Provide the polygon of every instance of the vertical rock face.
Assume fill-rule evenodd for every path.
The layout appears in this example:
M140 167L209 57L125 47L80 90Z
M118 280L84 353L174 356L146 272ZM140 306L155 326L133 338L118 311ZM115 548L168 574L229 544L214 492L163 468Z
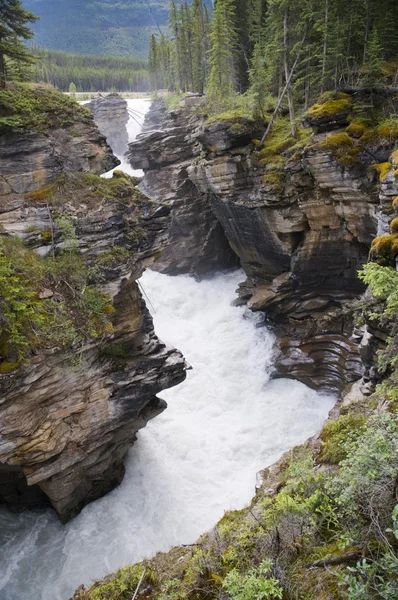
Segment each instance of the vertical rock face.
M123 477L123 458L134 442L138 430L167 407L157 394L185 379L185 362L180 352L164 345L155 334L152 320L136 282L145 267L152 262L166 240L169 210L145 199L127 178L120 186L120 196L112 197L100 190L96 193L92 178L75 171L100 173L118 164L90 117L85 122L78 120L71 128L79 137L66 130L54 130L43 136L32 132L7 133L0 138L0 230L2 236L17 236L40 255L46 256L50 251L57 255L63 243L56 220L56 214L73 222L79 247L88 268L98 270L101 256L115 248L122 249L116 260L110 260L101 267L101 291L110 296L115 310L112 316L112 331L65 352L56 347L40 347L27 363L10 373L0 372L0 501L13 508L50 501L63 523L76 515L84 505L104 494L117 485ZM85 184L77 193L68 193L68 188L80 178ZM52 235L43 237L42 231L52 231Z
M243 118L235 122L207 122L189 109L179 108L163 120L162 129L144 133L130 148L130 159L133 165L145 169L143 189L151 195L154 190L171 204L175 234L160 263L172 254L174 264L183 259L187 271L201 251L203 236L198 240L191 235L191 249L183 256L179 256L179 238L197 219L204 223L202 201L204 197L248 276L239 289L240 301L248 304L253 310L264 311L275 324L279 334L280 358L277 364L277 374L296 378L318 389L340 391L346 384L359 378L363 368L358 352L357 340L351 337L353 324L341 312L342 303L359 295L365 289L357 276L357 271L367 260L370 244L377 231L380 220L379 183L368 167L371 157L364 154L362 162L350 167L341 166L331 151L320 149L319 144L327 136L328 124L323 122L322 133L313 134L312 144L287 160L280 184L272 186L264 176L267 167L258 161L251 139L259 137L253 123ZM379 160L387 160L392 148L391 144L377 149ZM347 124L331 121L330 130ZM182 205L190 212L181 210Z
M141 188L146 195L155 200L164 202L172 206L170 226L168 232L168 240L159 258L154 265L153 269L170 274L192 273L200 276L217 269L228 268L237 264L236 258L232 251L219 222L211 209L210 203L211 191L207 189L201 190L190 179L189 170L196 155L194 130L196 123L195 117L188 111L166 114L162 102L155 102L150 110L145 123L144 132L129 146L130 160L135 167L145 169L146 175Z
M85 105L92 112L95 121L100 131L106 138L114 153L121 157L127 151L128 141L127 125L129 118L127 107L127 101L117 94L113 93L106 96L97 98Z

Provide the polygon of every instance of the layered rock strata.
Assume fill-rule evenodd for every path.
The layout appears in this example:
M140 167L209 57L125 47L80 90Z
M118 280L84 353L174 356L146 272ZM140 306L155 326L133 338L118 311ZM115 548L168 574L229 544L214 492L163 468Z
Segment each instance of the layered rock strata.
M383 220L380 204L378 174L367 169L376 154L379 161L387 160L393 147L392 141L364 154L350 168L339 164L333 151L319 147L327 134L327 122L322 121L322 131L313 133L311 143L288 158L277 185L266 177L267 165L258 159L253 140L260 134L249 119L213 122L207 121L192 110L180 108L167 115L156 115L163 127L144 132L130 147L130 160L134 167L146 170L142 190L152 197L164 196L172 206L173 220L172 236L160 262L168 263L170 272L180 272L182 260L185 271L195 270L195 261L201 254L206 237L204 202L217 222L213 229L224 233L247 275L247 280L240 286L239 299L254 310L264 311L277 328L281 353L276 374L296 378L318 389L338 392L361 376L363 368L358 351L358 338L352 336L352 323L341 311L342 304L362 293L364 288L356 273L367 260L370 244ZM181 255L179 250L196 220L200 221L204 230L199 237L197 229L189 234L190 250ZM329 131L347 125L347 113L338 121L329 118ZM224 266L216 257L215 265Z
M106 138L113 151L116 155L121 156L127 151L128 141L127 125L129 118L127 107L128 107L127 101L116 93L113 93L103 97L98 97L85 105L93 114L95 122L101 132Z
M81 137L69 136L67 131L52 131L47 137L31 133L10 133L1 138L0 164L3 186L0 191L0 228L2 236L17 236L40 255L57 254L64 244L56 217L67 218L73 223L77 242L88 268L101 270L101 290L110 296L115 310L111 318L113 331L88 341L82 346L73 346L66 352L56 347L42 347L18 370L0 376L0 500L12 508L41 504L45 500L50 501L63 523L73 517L89 502L101 496L120 483L124 473L123 458L135 440L137 431L166 408L166 403L156 396L162 390L180 383L185 377L185 362L180 352L165 346L155 335L152 319L145 305L137 281L146 265L152 263L166 239L169 209L141 198L139 191L131 198L120 192L120 197L110 198L99 195L95 202L88 203L83 190L62 202L62 189L73 183L77 171L102 172L113 166L116 161L92 120L73 125L81 131ZM115 247L123 250L118 259L101 265L98 258ZM53 204L46 186L50 186L58 200ZM92 186L88 178L87 194L92 196ZM43 231L52 233L43 237Z
M200 276L217 269L227 268L238 264L219 222L211 209L209 190L200 190L191 180L188 172L197 153L194 133L197 121L194 114L189 111L181 111L166 113L162 102L157 101L152 106L146 119L143 133L129 146L130 160L137 168L145 170L146 176L141 185L142 190L148 197L172 205L170 226L168 232L168 241L153 269L170 274L189 273Z

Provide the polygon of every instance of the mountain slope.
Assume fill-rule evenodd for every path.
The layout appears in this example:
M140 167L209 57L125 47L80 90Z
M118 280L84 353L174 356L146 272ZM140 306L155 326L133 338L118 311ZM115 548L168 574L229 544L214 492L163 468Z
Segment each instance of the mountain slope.
M148 43L150 35L160 30L165 32L167 25L169 0L122 0L115 2L111 0L23 0L24 6L40 17L40 21L34 24L32 28L35 33L35 43L43 47L77 53L83 53L105 55L147 57Z

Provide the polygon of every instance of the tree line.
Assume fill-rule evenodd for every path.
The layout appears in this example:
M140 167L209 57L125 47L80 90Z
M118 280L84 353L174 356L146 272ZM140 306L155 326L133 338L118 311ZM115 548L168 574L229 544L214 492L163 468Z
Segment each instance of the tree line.
M68 91L71 83L74 83L78 92L110 91L120 91L147 92L150 86L147 60L142 59L75 54L58 51L34 48L33 52L38 58L32 69L31 76L36 81L50 83L62 91Z
M395 0L352 0L348 6L344 0L215 0L212 16L202 0L170 0L169 37L152 35L149 54L149 70L153 89L165 87L179 91L206 92L213 106L222 106L233 94L251 91L260 112L266 91L279 98L283 91L293 120L296 105L307 106L324 91L352 87L381 85L397 79L398 63L398 21L395 17L396 7Z

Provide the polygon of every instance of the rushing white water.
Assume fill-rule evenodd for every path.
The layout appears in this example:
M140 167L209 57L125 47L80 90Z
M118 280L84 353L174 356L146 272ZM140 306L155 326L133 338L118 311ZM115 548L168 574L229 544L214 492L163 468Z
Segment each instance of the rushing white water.
M148 99L127 99L128 109L130 109L130 117L126 127L128 133L129 141L133 141L140 132L145 118L145 116L149 109L152 101ZM117 156L121 160L121 164L116 169L121 170L130 175L140 177L138 176L143 176L143 171L133 169L127 160L125 156ZM109 178L112 176L114 169L103 175L103 177Z
M249 502L254 491L256 472L274 461L285 451L317 432L334 402L333 398L319 395L302 384L289 380L269 381L272 358L273 337L254 314L242 308L231 307L235 289L244 276L240 271L221 275L199 283L186 276L172 277L146 272L141 281L153 307L156 333L167 343L180 348L193 368L184 384L160 394L169 402L169 408L138 434L138 441L127 457L125 479L118 489L85 508L79 516L65 527L61 525L52 511L47 510L14 514L0 508L0 600L66 600L78 585L99 578L125 564L136 561L177 544L192 542L218 520L226 509L242 507ZM131 142L140 130L137 123L131 119L128 126ZM149 101L128 101L143 113L149 108ZM130 165L122 164L120 168L131 173Z
M187 276L171 277L147 271L141 281L153 306L156 331L163 340L180 348L193 368L184 384L161 394L169 403L169 408L139 433L137 443L128 455L126 476L121 486L110 494L85 508L79 516L65 527L61 526L50 510L12 515L6 511L0 511L0 541L1 547L0 600L66 600L80 583L88 583L125 564L136 561L179 543L190 543L217 521L226 509L243 507L254 493L256 472L274 461L286 450L301 442L319 430L334 401L332 397L325 397L292 380L269 380L272 357L273 337L258 321L259 317L244 309L229 306L237 285L244 275L240 272L223 274L199 283Z

